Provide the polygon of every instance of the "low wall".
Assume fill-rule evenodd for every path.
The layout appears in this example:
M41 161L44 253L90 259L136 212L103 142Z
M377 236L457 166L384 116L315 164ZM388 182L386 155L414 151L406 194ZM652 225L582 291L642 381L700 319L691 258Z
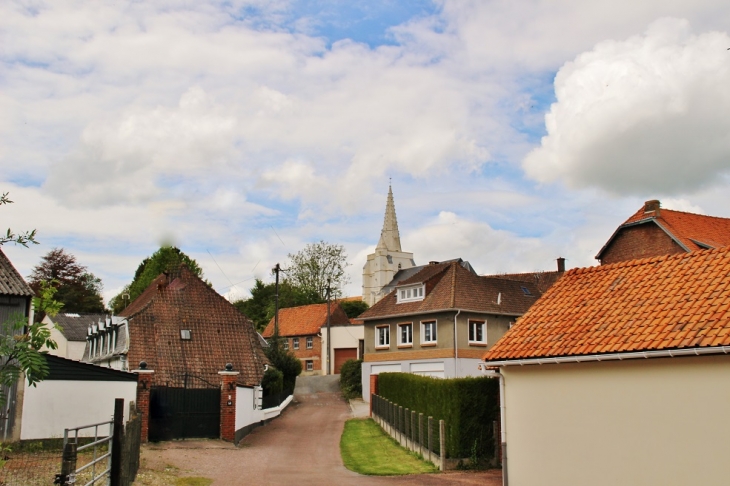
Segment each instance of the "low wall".
M261 387L255 387L253 388L237 386L236 402L235 443L237 444L240 440L257 427L264 425L269 421L279 416L286 407L290 404L293 399L293 395L291 395L278 406L266 409L260 409L260 399Z

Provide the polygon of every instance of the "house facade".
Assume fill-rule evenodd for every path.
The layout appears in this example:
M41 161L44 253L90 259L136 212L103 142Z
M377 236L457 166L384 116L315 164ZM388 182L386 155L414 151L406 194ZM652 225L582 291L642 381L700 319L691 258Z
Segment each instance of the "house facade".
M552 286L496 345L485 354L484 372L501 377L503 471L510 485L579 485L652 484L673 485L696 484L725 484L728 478L724 460L730 453L730 422L726 419L730 398L730 251L728 247L571 270Z
M280 309L278 320L278 333L286 349L292 352L302 363L302 375L338 374L343 363L349 359L357 359L361 357L358 350L363 337L363 326L352 322L336 300L329 304L330 314L330 323L329 342L327 335L327 303L316 304ZM275 333L275 319L273 317L262 334L265 339L271 339ZM330 365L327 367L327 350L329 346Z
M362 368L363 397L369 401L370 376L385 372L404 372L446 378L477 376L481 357L541 295L535 283L497 277L477 275L468 263L458 259L441 263L433 262L411 276L398 282L390 293L359 317L364 323L364 335L365 353Z
M87 337L94 326L98 327L107 321L111 320L111 316L104 314L90 314L68 313L62 312L52 317L47 314L42 321L51 329L51 338L57 343L57 349L51 350L47 350L49 354L77 361L83 360L87 341ZM106 367L113 367L117 369L122 369L121 365L112 366L108 363ZM115 339L112 334L110 342Z
M595 257L603 264L608 264L630 260L682 253L730 245L730 219L664 209L658 200L650 200L616 230Z

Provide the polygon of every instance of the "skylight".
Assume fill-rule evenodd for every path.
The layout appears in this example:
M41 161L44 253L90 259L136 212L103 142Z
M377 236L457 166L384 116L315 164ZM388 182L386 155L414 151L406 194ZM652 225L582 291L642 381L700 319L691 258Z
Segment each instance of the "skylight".
M532 295L530 291L527 287L523 286L521 286L522 292L523 290L524 295Z

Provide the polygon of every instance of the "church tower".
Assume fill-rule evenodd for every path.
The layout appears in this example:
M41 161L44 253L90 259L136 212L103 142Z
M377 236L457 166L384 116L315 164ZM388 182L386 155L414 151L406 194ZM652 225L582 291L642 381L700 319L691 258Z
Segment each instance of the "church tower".
M412 253L402 252L392 190L389 185L384 221L379 241L374 253L367 256L367 260L363 268L363 300L371 306L381 299L380 291L385 285L389 284L398 270L410 268L415 266Z

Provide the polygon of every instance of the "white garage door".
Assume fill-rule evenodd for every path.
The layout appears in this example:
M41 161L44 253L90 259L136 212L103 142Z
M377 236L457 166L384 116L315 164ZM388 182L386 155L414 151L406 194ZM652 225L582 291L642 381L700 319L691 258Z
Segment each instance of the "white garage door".
M445 378L445 368L443 362L429 362L427 363L412 363L410 366L410 371L411 373L425 376L429 376L437 378Z

